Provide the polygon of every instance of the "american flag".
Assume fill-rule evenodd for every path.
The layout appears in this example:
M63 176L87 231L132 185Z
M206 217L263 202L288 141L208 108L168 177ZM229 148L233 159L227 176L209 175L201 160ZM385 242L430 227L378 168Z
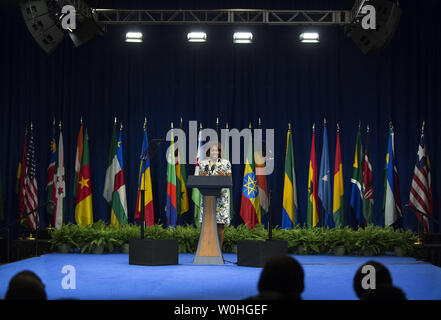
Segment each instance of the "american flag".
M431 178L429 157L426 152L424 133L423 130L418 148L417 159L410 191L410 198L409 203L420 222L422 220L425 232L429 232L429 222L428 217L422 216L421 212L427 215L432 215L433 210L433 206L431 186Z
M36 167L35 152L33 132L32 123L31 128L27 149L26 158L26 166L24 180L24 184L22 189L23 199L24 199L25 213L28 213L38 208L38 192L36 174ZM38 211L26 217L32 233L35 231L39 225Z

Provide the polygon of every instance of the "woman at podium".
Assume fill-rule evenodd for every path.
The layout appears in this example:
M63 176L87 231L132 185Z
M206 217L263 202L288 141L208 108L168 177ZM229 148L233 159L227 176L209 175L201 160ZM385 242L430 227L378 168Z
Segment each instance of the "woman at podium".
M232 173L231 168L231 163L226 159L222 159L222 151L220 143L211 143L211 144L206 152L206 159L199 161L199 166L196 166L195 175L206 176L216 175L229 176L231 177ZM228 188L222 188L220 197L217 197L216 206L216 216L217 230L220 249L222 246L224 235L224 224L229 225L230 221L230 194ZM202 222L203 208L202 200L201 198L200 211L201 209L200 222Z

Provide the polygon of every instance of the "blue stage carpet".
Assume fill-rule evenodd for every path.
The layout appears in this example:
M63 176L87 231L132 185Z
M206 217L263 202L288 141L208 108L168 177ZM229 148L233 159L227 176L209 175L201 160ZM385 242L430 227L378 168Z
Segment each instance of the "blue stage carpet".
M236 254L224 254L225 266L192 265L194 254L179 254L179 265L165 266L140 266L128 265L128 254L63 254L53 253L0 266L0 297L4 298L10 278L21 270L32 270L45 282L48 299L72 298L79 299L127 299L184 300L239 300L257 294L257 284L262 268L241 267L236 265L237 259ZM295 256L305 269L305 290L302 297L306 300L351 300L356 298L352 288L352 279L359 266L369 260L373 259L386 265L391 272L394 284L404 291L408 299L423 300L441 300L441 268L411 258L390 256L372 257L328 256L324 255L312 256ZM73 265L76 271L76 290L66 290L62 288L62 280L65 275L61 271L64 265Z

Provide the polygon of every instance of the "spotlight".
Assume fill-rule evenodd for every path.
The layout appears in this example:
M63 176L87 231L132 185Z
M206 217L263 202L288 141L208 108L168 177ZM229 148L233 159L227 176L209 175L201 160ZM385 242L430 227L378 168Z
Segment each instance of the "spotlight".
M144 40L142 40L143 34L140 32L127 32L126 35L126 42L136 43L140 43Z
M319 43L319 34L316 32L306 32L301 34L300 35L300 41L304 43Z
M189 42L206 42L207 40L207 36L205 32L191 32L187 34L187 38Z
M252 43L253 35L251 32L235 32L233 36L233 43Z

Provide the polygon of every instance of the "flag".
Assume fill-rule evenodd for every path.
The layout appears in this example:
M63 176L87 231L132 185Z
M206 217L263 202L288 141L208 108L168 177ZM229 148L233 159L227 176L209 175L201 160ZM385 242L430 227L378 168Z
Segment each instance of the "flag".
M385 188L383 206L383 210L385 218L385 225L390 226L396 223L399 218L401 217L402 211L400 196L400 192L398 178L398 172L396 166L396 162L397 162L394 144L394 133L392 125L391 125L389 133L388 149L386 157L385 177L384 184Z
M307 218L307 226L310 228L314 227L318 224L319 220L318 209L318 195L317 172L317 168L315 150L315 132L313 128L312 142L311 149L309 166L308 183L308 195Z
M117 227L128 222L127 211L127 202L123 160L122 135L122 127L117 140L116 134L116 123L114 123L109 151L108 166L106 171L106 175L103 195L110 207L110 224Z
M37 209L38 207L38 188L36 176L36 169L35 150L33 132L33 127L31 123L31 128L30 132L29 139L26 151L26 158L24 162L26 165L24 169L24 176L23 187L20 192L23 194L24 214L29 213ZM35 232L39 225L39 221L38 210L32 214L26 217L31 232Z
M254 154L255 160L255 166L256 178L259 191L259 196L261 212L261 221L265 221L267 219L267 215L269 208L268 191L267 184L265 163L264 152L264 144L262 140L260 144L261 146L261 150L255 150ZM259 129L261 129L261 120L259 117Z
M139 168L138 183L137 202L134 216L135 220L140 221L141 219L141 192L144 191L144 219L146 226L152 226L155 224L154 217L154 208L153 203L152 188L150 166L150 160L148 157L148 139L147 134L146 123L145 121L144 128L143 141L142 145L140 166ZM144 157L145 161L142 160Z
M197 188L193 188L192 191L192 199L194 203L194 222L197 227L200 226L200 208L202 197L201 193L200 192ZM204 156L202 148L202 127L201 127L199 132L198 139L198 148L196 160L195 165L195 170L194 175L199 175L200 168L199 163L200 161L204 160ZM230 200L231 202L231 197Z
M51 136L49 150L49 163L47 171L46 190L47 197L46 202L53 201L54 203L56 199L55 196L55 191L56 193L54 182L55 166L57 155L57 150L55 138L55 119L54 121ZM47 203L46 210L52 217L54 213L54 207L48 204Z
M173 129L172 129L171 136L172 138L168 152L167 161L167 186L166 205L166 209L167 225L170 226L176 227L177 213L177 187L176 164L174 144L174 140Z
M77 143L75 161L74 186L73 184L73 197L76 201L77 195L77 187L80 169L81 169L81 165L83 150L83 144L84 140L83 135L83 130L82 117L81 119L81 123L77 139Z
M90 166L90 159L88 139L87 129L85 129L85 133L82 145L83 146L82 153L80 168L78 175L77 190L76 194L75 217L76 221L79 226L83 226L88 225L93 223L92 193L91 177ZM77 155L79 149L77 145ZM82 125L80 131L82 134Z
M289 127L287 134L287 139L285 161L285 169L284 182L283 197L282 220L282 228L287 229L292 229L294 225L299 223L298 216L298 206L296 184L296 179L294 161L294 157L293 144L292 133Z
M54 224L55 228L60 228L63 224L63 219L65 211L65 203L66 191L65 178L64 155L64 151L63 138L60 123L59 143L58 141L57 156L54 177L54 191L55 199L53 200L55 204L54 209Z
M187 177L186 166L182 160L184 160L183 156L180 152L179 148L177 145L176 156L176 177L177 187L176 185L177 193L177 213L181 215L189 211L189 203L187 187L186 188L187 181ZM181 131L182 129L182 120L181 122ZM179 141L178 144L179 146Z
M336 227L342 227L344 223L344 198L343 175L342 162L340 141L339 128L337 130L336 144L335 161L334 178L333 201L333 219Z
M362 200L363 194L363 178L362 157L362 153L361 132L359 127L356 139L356 144L355 151L354 160L351 179L352 186L350 204L353 209L359 225L362 226L364 223L362 208L363 204Z
M18 165L17 176L16 193L18 194L19 200L19 217L23 217L26 212L24 201L24 184L26 172L26 166L27 144L27 138L28 136L27 129L25 129L24 140L23 139L22 150L22 158ZM21 224L22 223L26 220L21 220Z
M424 123L418 148L416 164L414 169L414 173L411 186L410 193L409 203L415 214L418 218L420 222L422 221L424 229L424 232L429 232L430 230L428 217L423 216L420 212L430 216L433 214L433 203L431 183L431 171L429 158L426 149L424 131Z
M364 155L362 164L363 168L363 215L365 220L368 225L372 225L374 223L373 218L374 197L373 196L373 174L372 167L370 161L370 144L369 125L367 128L366 147Z
M326 122L325 123L323 135L323 143L321 159L319 180L318 183L318 196L321 201L323 209L325 212L324 216L325 220L322 224L323 226L325 225L330 228L334 228L333 217L331 211L332 210L331 195L331 185L330 166L329 162L328 141Z
M241 203L240 214L244 222L250 229L254 229L255 225L261 223L261 211L259 193L255 172L254 161L254 156L253 147L252 136L250 133L250 142L248 147L248 151L246 159L245 166L243 182Z

